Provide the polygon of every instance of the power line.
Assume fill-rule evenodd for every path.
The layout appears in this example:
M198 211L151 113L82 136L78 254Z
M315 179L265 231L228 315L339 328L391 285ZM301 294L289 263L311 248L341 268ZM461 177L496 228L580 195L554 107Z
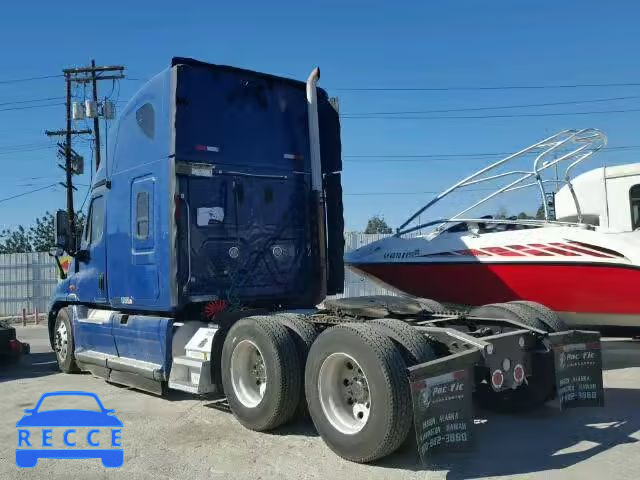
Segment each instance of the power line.
M331 88L332 91L371 92L395 91L402 92L429 91L471 91L494 90L559 89L584 88L604 88L627 87L635 87L640 86L640 82L622 82L618 83L602 83L580 84L537 85L512 85L490 86L472 86L450 87L345 87ZM145 78L127 77L123 80L130 81L149 81Z
M401 192L364 192L344 193L344 195L353 196L359 196L382 195L407 195L430 194L437 194L442 192L440 191L405 191ZM464 192L496 191L496 188L477 188L475 189L465 189Z
M364 154L354 155L343 155L343 158L368 159L396 159L400 158L405 159L437 159L460 158L485 159L480 157L492 157L510 155L514 153L513 151L509 152L493 152L471 153L447 153L425 154L376 154L368 155ZM611 151L630 150L640 149L640 145L624 145L622 146L607 147L599 152L597 153L606 153Z
M38 151L45 150L47 150L55 148L55 146L43 146L41 147L36 147L27 149L8 151L3 151L5 152L0 151L0 155L10 155L19 154Z
M368 87L346 88L335 88L331 90L340 91L369 91L373 92L380 91L405 91L409 92L414 91L467 91L490 90L507 90L530 89L558 89L581 88L602 88L623 87L640 86L640 83L634 82L627 82L623 83L604 83L582 84L537 85L512 85L490 86L473 86L451 87Z
M46 98L40 98L24 100L16 101L12 101L8 102L0 103L0 106L4 106L18 104L33 103L45 101L62 100L64 100L64 97L48 97Z
M5 150L17 148L29 147L40 146L51 145L51 143L49 142L45 142L39 141L41 142L32 142L23 144L5 145L0 145L0 150Z
M64 75L57 74L55 75L50 75L38 76L22 78L4 80L0 80L0 84L9 84L25 82L37 80L49 79L54 78L59 78L63 76Z
M640 98L640 96L636 96L613 97L597 99L582 100L554 102L512 105L497 106L475 107L447 109L438 109L415 111L397 111L375 112L364 112L346 113L341 115L343 118L367 115L400 115L404 114L408 115L413 114L438 113L476 111L505 109L538 107L564 105L591 103L595 103L611 101L634 99Z
M16 107L12 107L8 108L0 109L0 112L11 111L22 110L38 108L44 108L64 105L64 103L53 103L49 104L39 105L35 105Z
M54 183L49 185L32 190L18 194L7 197L0 199L0 203L3 203L10 200L24 196L28 195L44 190L54 187L58 185L58 183Z
M563 116L584 115L610 114L639 112L640 108L634 109L603 110L597 111L571 112L562 112L519 114L478 115L460 116L444 116L440 115L432 116L410 116L406 117L400 116L369 116L347 117L342 118L354 120L368 119L401 120L424 120L447 119L480 119L503 118L543 117Z

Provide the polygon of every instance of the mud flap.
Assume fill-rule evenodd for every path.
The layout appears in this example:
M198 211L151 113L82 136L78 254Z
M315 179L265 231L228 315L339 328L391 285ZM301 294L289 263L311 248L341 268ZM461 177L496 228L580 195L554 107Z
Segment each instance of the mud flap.
M473 411L472 403L473 375L473 366L482 359L479 350L472 350L410 367L408 370L412 396L414 421L418 451L421 459L424 464L429 453L442 449L464 450L470 448L472 441Z
M572 330L567 332L554 333L549 335L550 346L553 350L556 387L561 409L567 408L604 406L604 395L602 371L602 356L600 336L599 332L593 332Z

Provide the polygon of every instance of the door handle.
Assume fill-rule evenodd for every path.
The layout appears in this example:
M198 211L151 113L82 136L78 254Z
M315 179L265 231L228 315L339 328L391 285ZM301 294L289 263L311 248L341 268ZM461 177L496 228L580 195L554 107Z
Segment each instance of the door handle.
M100 290L104 290L105 288L105 284L104 273L99 273L98 278L98 286Z

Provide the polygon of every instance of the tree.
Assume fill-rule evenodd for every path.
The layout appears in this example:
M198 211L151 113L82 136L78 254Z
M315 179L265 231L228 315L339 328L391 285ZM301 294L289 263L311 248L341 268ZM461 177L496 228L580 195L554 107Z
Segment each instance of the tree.
M34 251L42 252L43 251L48 251L55 246L55 240L54 217L48 210L42 218L36 218L36 224L30 228L30 239Z
M383 217L379 215L375 215L369 219L364 233L367 234L391 234L392 230L387 224Z
M5 230L0 233L0 253L11 253L42 252L51 250L55 245L55 232L54 215L47 211L42 217L36 218L35 224L27 229L20 225L15 230ZM78 234L82 232L85 221L85 217L83 213L76 214L76 227Z
M536 219L544 220L545 218L545 214L544 205L541 204L538 209L535 216Z
M33 251L30 241L28 232L22 226L18 226L15 230L3 230L0 235L3 241L0 245L0 253L21 253Z
M506 219L508 214L508 213L505 207L500 207L497 211L494 217L496 219Z

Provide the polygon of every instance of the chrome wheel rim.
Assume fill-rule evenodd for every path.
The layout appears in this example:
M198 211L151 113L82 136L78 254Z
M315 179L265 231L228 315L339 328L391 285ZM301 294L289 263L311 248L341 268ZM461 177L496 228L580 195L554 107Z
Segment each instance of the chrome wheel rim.
M354 358L345 353L333 353L326 358L320 368L318 380L318 388L321 406L325 416L332 426L343 434L352 435L361 431L367 423L371 409L371 397L367 378L362 368Z
M235 347L232 353L230 362L232 387L236 397L246 408L256 408L262 401L266 392L267 382L267 377L265 365L262 353L255 343L249 340L242 340Z
M63 361L66 359L68 351L68 331L65 322L61 321L56 331L55 338L55 342L56 352L61 361Z

